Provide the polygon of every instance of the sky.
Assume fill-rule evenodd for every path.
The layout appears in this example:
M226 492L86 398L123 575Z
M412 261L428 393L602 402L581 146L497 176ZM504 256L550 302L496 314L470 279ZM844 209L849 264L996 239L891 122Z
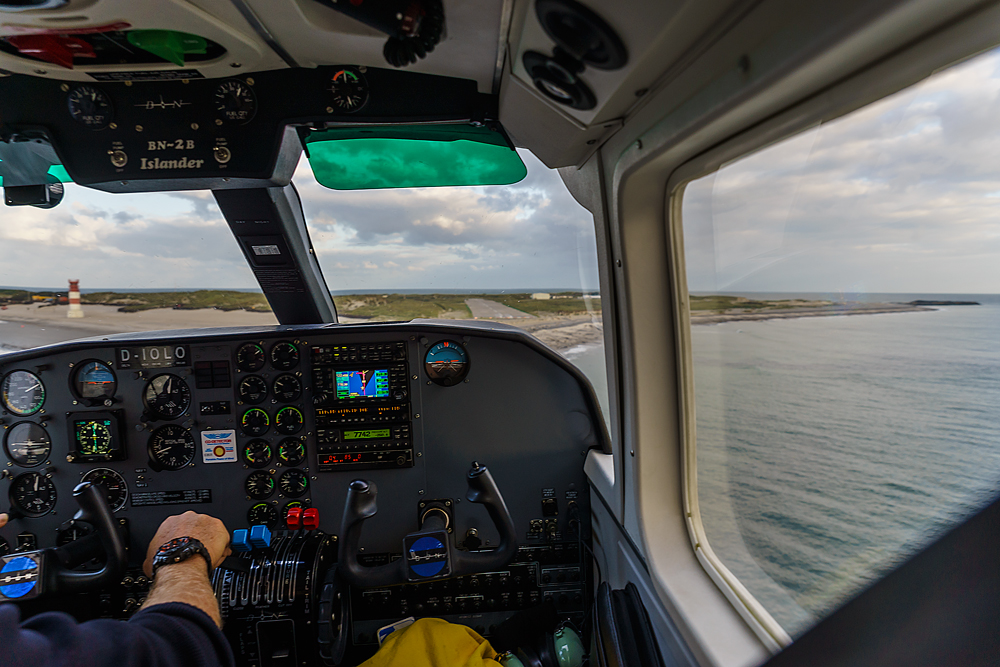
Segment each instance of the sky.
M1000 292L1000 56L994 51L938 73L913 87L860 110L734 162L688 185L684 196L683 217L689 284L691 291L982 293ZM526 151L520 151L529 175L515 186L338 192L318 186L304 158L294 175L326 282L331 290L455 289L474 290L596 289L597 261L592 216L572 199L559 177ZM114 195L68 185L66 199L56 209L4 208L0 211L0 286L63 287L68 278L79 278L84 289L256 288L256 283L208 191L161 194Z
M682 202L689 289L695 291L829 292L847 294L890 292L923 293L1000 293L1000 52L994 51L943 71L900 93L734 162L688 185Z
M317 185L305 157L300 162L293 179L301 198L310 234L330 290L456 289L473 290L598 289L596 246L593 217L571 197L556 172L547 168L528 151L519 151L528 168L527 178L512 186L386 190L342 192ZM25 207L0 209L0 286L64 287L68 278L81 279L81 288L156 289L199 288L257 288L256 282L209 191L136 194L109 194L67 184L67 193L60 206L47 210Z

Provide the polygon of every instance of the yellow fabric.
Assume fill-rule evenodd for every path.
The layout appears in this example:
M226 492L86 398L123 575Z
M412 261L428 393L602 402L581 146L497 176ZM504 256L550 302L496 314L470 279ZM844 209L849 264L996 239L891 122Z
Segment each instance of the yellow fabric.
M424 618L401 630L395 631L388 637L375 655L359 667L500 667L495 659L497 654L486 640L470 628L434 618Z

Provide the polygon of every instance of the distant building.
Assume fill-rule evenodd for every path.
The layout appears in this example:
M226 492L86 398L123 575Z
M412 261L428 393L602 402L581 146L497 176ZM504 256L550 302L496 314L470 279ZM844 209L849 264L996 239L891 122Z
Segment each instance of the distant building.
M549 300L552 298L550 293L533 293L530 297L534 300Z
M68 294L69 308L67 314L67 318L82 318L84 315L81 305L79 287L79 280L69 280L69 290Z

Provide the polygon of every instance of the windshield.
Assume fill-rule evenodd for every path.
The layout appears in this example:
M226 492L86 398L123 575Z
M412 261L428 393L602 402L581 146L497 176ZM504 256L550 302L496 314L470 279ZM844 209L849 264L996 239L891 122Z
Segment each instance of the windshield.
M518 151L528 170L527 178L512 186L421 188L390 190L336 191L320 186L303 158L294 177L324 276L343 322L406 320L414 318L489 319L526 329L579 365L590 377L607 412L595 233L592 216L572 199L556 173L525 151ZM0 271L0 353L87 336L133 331L222 326L268 325L277 323L210 192L204 191L128 195L103 193L67 183L65 199L58 208L6 207L0 219L3 267ZM79 281L82 309L71 314L68 291L70 280Z

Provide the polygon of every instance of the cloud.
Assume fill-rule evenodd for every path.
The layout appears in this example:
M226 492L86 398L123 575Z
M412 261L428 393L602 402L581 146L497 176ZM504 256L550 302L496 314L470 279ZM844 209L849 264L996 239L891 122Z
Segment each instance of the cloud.
M689 285L692 290L769 291L836 291L860 283L872 292L1000 292L1000 273L990 269L1000 264L1000 201L990 195L1000 190L1000 175L995 166L1000 142L1000 58L996 51L942 72L905 91L733 163L687 186L683 214Z

